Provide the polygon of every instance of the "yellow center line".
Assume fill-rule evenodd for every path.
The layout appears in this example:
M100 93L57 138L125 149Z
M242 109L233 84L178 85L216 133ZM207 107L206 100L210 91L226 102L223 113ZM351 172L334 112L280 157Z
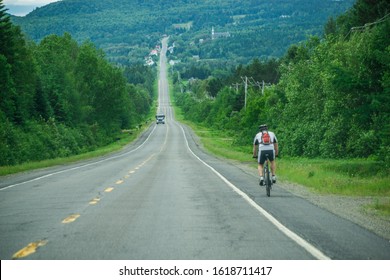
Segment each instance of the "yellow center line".
M106 187L105 192L110 192L114 190L114 188L112 187L108 187L110 188L107 188Z
M95 198L89 202L90 205L94 205L98 203L100 200L100 198Z
M71 223L73 222L81 216L78 214L73 214L69 216L62 221L62 223L67 224L67 223Z
M42 240L36 242L30 243L25 247L17 252L12 256L12 259L16 259L23 258L31 254L35 253L38 248L47 244L47 240Z

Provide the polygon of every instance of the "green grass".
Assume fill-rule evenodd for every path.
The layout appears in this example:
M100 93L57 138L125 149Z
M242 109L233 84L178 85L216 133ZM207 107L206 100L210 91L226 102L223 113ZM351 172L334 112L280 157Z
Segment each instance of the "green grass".
M379 163L372 160L364 159L352 159L340 160L318 159L286 158L278 161L278 168L281 178L306 186L316 192L326 194L332 194L356 196L390 196L390 178L388 174L385 174L385 170L378 168Z
M116 141L108 145L86 153L81 154L63 158L59 158L51 159L35 162L27 162L22 164L11 166L0 166L0 176L3 176L31 170L45 168L60 165L68 164L73 163L79 161L86 160L109 154L120 150L127 145L136 139L141 133L145 131L154 120L157 109L158 104L157 99L157 93L153 101L152 107L147 117L146 125L142 125L141 129L135 129L124 131L117 136L118 141ZM158 80L156 79L153 86L154 92L158 93Z
M303 186L315 193L353 196L374 197L378 198L374 204L368 207L375 209L379 214L390 216L390 181L389 170L381 167L380 163L374 161L369 159L352 159L340 160L318 159L292 158L283 157L277 159L277 172L278 178L284 181L295 183ZM210 130L203 127L186 122L195 132L200 138L203 145L207 150L218 156L246 163L251 163L252 149L251 140L248 140L248 147L239 147L233 146L231 138L223 133ZM257 164L252 159L253 164L253 168L257 168Z
M89 159L94 158L118 151L138 137L149 125L144 125L141 129L137 130L125 131L118 136L118 141L114 142L109 145L99 148L93 151L77 155L64 158L58 158L35 162L29 162L18 165L10 166L0 166L0 176L2 176L31 170L45 168L54 166L67 164L75 162Z
M351 159L341 160L319 159L291 158L283 157L277 159L277 173L279 178L283 180L293 182L307 187L313 191L324 194L332 194L358 196L390 196L390 178L388 170L381 168L380 163L367 159ZM228 135L203 128L197 125L189 124L201 139L202 143L207 150L218 156L224 157L242 162L250 162L252 154L252 150L251 139L248 139L248 147L238 147L233 145L233 140Z
M390 216L390 171L378 162L371 159L345 159L341 160L325 159L317 159L295 158L282 157L277 159L277 172L278 178L284 181L295 183L303 186L315 193L353 196L374 197L378 198L374 204L368 207L375 209L381 214ZM175 107L175 115L178 120L190 126L200 138L203 146L209 151L219 157L223 157L245 163L249 163L253 162L253 169L258 166L252 158L252 139L248 139L248 146L242 147L233 146L233 138L226 133L203 127L185 120L180 108Z
M368 208L372 210L374 210L378 213L385 216L390 216L390 198L388 197L384 198L386 199L381 199L381 201L377 198L375 202L367 207Z

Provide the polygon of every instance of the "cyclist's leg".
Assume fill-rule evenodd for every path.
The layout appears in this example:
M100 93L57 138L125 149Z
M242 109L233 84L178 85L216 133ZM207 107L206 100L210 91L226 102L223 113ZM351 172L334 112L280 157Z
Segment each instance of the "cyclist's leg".
M273 183L276 183L276 160L274 151L272 151L270 160L271 166L272 179Z
M264 176L263 175L263 169L264 165L259 163L258 166L258 172L260 177Z
M263 171L265 159L265 155L264 155L263 151L259 151L258 162L258 172L260 177L263 177Z
M260 185L263 185L264 180L264 176L263 172L265 160L265 155L263 151L259 151L258 164L258 171L260 178Z

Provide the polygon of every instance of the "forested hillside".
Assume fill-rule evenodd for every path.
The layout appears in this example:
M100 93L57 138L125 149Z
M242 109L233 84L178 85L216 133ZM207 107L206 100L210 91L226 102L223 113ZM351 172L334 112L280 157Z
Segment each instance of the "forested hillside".
M0 78L1 88L0 111L0 165L12 164L80 153L111 142L121 129L134 127L148 114L153 96L154 69L138 64L165 32L170 35L170 43L175 42L175 48L169 59L181 62L170 68L175 84L177 101L189 119L231 133L237 144L250 144L259 123L268 123L277 134L281 144L282 155L313 157L372 157L390 163L390 107L390 38L390 5L387 0L359 0L344 14L326 19L328 14L338 14L348 6L348 1L311 1L307 0L253 1L214 1L210 0L188 1L183 0L146 2L133 0L99 1L64 0L36 10L24 18L15 18L11 21L2 4L0 8ZM106 56L112 61L131 66L117 68L107 61ZM23 32L36 41L25 41ZM212 26L216 33L213 41L210 32ZM17 27L13 22L21 23L22 28ZM104 48L96 48L92 42Z
M142 66L135 66L122 69L115 67L106 60L103 52L89 43L78 44L68 32L61 36L55 35L46 36L37 44L25 40L19 27L12 24L1 0L0 1L0 159L0 166L67 156L89 151L112 142L122 130L132 128L143 122L150 109L153 99L153 82L156 74L152 69Z
M175 51L176 58L184 61L198 54L201 59L216 59L238 63L246 63L257 57L281 57L290 45L304 40L310 35L320 35L323 31L323 26L329 16L339 15L352 6L354 0L278 0L274 1L258 0L199 0L195 1L183 0L159 0L151 1L129 0L63 0L37 9L25 17L13 17L13 21L33 40L38 41L50 34L62 35L68 31L79 43L90 40L98 47L103 49L111 61L127 65L142 61L163 34L178 35L171 38L177 41ZM212 27L216 28L214 33L229 32L229 37L211 40Z
M250 145L260 123L268 123L271 130L275 131L280 141L281 154L289 156L335 158L360 158L371 157L385 162L390 167L390 3L385 0L358 0L349 11L337 18L330 19L325 27L326 37L313 37L300 44L292 45L281 59L264 61L256 60L246 66L240 66L228 77L221 77L221 71L211 71L206 79L184 79L185 71L178 73L175 78L177 104L182 108L185 117L200 124L229 132L235 140L235 144L246 146ZM244 82L248 87L246 102Z

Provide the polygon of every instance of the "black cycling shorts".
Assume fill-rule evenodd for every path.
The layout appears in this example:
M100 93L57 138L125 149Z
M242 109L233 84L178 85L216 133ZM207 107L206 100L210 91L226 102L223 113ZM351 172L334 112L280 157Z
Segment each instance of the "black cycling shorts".
M270 161L274 161L275 157L275 155L274 150L261 150L258 157L258 163L262 165L265 163L267 156L267 154Z

